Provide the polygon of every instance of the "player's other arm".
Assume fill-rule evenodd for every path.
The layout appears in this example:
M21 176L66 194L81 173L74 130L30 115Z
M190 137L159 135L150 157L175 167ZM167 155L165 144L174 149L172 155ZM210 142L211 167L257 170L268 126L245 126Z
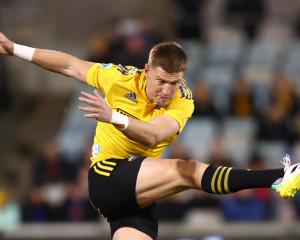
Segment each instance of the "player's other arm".
M105 101L99 94L96 89L93 95L82 91L82 96L78 99L89 106L80 106L79 109L85 113L84 117L89 118L94 118L100 121L114 124L117 128L121 130L129 139L136 141L145 145L145 146L152 147L156 145L160 142L169 137L175 134L179 131L179 123L174 119L170 117L165 115L161 115L156 117L148 122L135 119L125 116L110 108Z
M31 62L47 70L61 74L70 77L77 79L82 82L86 82L86 76L89 69L93 64L92 62L85 61L77 58L73 56L62 52L50 50L32 48L13 43L12 41L8 39L5 35L0 32L0 53L7 55L13 55L19 57L23 59Z
M180 127L178 122L175 119L165 115L160 115L151 120L147 122L138 120L131 118L129 118L129 123L127 128L123 132L127 137L131 139L141 143L149 147L153 147L162 141L172 136L178 132Z

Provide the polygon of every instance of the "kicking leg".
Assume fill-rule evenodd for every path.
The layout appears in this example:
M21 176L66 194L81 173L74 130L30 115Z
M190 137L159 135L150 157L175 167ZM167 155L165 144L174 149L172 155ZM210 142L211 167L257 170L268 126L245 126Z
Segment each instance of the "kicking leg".
M138 175L137 179L136 188L136 196L138 204L142 207L147 206L158 200L166 197L181 191L192 188L201 189L201 178L205 171L208 166L207 164L194 160L166 159L162 159L146 158L141 165Z
M296 164L280 169L254 170L238 169L220 166L218 167L210 165L193 160L167 159L162 159L146 158L142 164L137 178L136 191L137 202L141 207L146 206L160 199L181 191L191 188L202 190L209 193L222 194L232 193L240 190L254 188L272 188L277 190L282 198L286 198L293 197L300 188L300 164Z

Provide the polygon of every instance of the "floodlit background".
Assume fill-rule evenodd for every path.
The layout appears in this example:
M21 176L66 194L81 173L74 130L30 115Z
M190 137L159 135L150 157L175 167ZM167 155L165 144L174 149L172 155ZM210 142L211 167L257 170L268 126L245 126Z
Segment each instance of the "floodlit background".
M143 68L149 49L155 44L164 40L174 40L181 43L189 58L189 62L185 77L193 92L196 107L193 117L177 142L166 151L165 157L189 159L194 158L214 164L256 169L281 167L280 160L286 153L290 154L293 162L300 162L300 0L109 0L0 0L0 30L16 43L41 48L60 50L90 61L123 64ZM81 114L77 109L79 92L93 90L73 80L40 69L19 59L0 56L0 239L109 239L108 224L92 209L87 196L87 174L95 121L83 119ZM195 191L188 191L157 203L161 222L159 239L206 239L300 239L300 194L293 200L282 200L274 192L267 189L241 191L231 195L219 197Z

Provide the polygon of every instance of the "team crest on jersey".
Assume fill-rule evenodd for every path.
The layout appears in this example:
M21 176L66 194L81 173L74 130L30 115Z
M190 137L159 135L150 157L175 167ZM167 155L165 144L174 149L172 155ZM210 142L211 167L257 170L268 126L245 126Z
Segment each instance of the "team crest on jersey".
M133 102L138 103L138 101L135 93L134 92L130 92L130 93L124 95L124 97L125 97L132 101Z
M100 152L101 148L99 144L94 144L92 148L92 155L93 157L97 157L99 152Z
M105 64L101 64L100 67L104 69L107 69L113 66L113 63L103 63Z

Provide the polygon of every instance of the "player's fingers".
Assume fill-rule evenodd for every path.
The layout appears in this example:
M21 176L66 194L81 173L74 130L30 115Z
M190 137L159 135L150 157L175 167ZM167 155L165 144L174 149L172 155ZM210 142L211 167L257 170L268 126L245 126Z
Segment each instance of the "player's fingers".
M95 97L99 100L97 101L104 102L105 102L104 98L100 95L97 89L95 89L94 92L94 96L97 96Z
M100 107L100 103L96 100L92 100L85 97L80 97L78 98L79 100L80 101L87 104L91 106L98 107Z
M85 107L79 106L79 110L85 112L94 113L98 113L98 109L89 107Z
M93 113L88 113L90 114L84 114L84 117L87 118L93 118L97 119L98 115Z
M83 96L90 99L97 100L98 98L93 95L83 91L81 93L82 97Z
M98 89L94 89L94 96L98 97L96 98L101 98L102 100L102 97L97 90Z

